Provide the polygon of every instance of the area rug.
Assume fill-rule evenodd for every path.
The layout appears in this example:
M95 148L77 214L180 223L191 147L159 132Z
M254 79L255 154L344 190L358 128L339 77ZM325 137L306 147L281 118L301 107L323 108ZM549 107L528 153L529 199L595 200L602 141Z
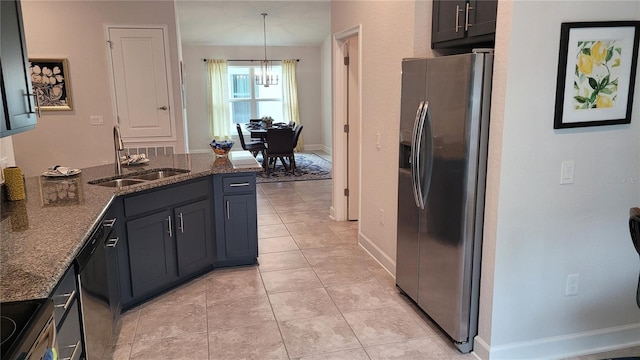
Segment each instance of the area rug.
M257 174L257 183L276 182L295 181L312 180L331 179L332 169L332 164L320 156L312 153L295 153L296 169L293 175L290 171L286 171L279 159L274 171L272 166L269 176L264 171ZM262 163L262 157L260 153L256 159Z

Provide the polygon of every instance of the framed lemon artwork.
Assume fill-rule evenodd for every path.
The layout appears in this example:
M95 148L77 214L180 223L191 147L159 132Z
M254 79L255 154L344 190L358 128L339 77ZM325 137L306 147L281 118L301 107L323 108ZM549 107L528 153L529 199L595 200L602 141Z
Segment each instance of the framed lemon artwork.
M638 56L638 48L640 36L640 21L611 21L609 22L574 22L561 24L561 30L554 124L554 129L607 125L630 124Z

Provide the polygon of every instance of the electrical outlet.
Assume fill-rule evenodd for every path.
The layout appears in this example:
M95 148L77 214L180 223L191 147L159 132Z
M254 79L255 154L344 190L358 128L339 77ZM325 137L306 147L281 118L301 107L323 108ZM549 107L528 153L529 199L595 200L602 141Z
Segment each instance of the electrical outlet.
M376 147L377 149L381 149L382 144L381 143L381 135L380 133L376 133Z
M579 274L572 274L567 276L566 286L565 293L566 296L573 296L578 295L579 289Z
M93 125L104 125L103 115L90 115L90 124Z
M379 221L381 225L384 225L384 211L381 207L379 210Z

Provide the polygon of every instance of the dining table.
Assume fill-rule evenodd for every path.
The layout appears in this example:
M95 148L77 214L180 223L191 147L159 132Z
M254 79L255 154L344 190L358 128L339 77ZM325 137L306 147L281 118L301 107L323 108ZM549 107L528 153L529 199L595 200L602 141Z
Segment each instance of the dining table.
M250 132L251 138L256 139L261 139L262 141L266 141L267 131L268 128L287 128L293 130L293 127L285 123L274 123L268 127L262 123L251 122L245 124L245 128Z

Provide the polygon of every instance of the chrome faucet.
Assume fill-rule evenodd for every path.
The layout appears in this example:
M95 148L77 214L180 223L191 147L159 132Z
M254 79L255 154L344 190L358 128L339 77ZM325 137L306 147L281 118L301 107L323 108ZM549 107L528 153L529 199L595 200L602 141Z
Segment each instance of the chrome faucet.
M115 166L117 175L122 175L122 170L120 156L120 152L125 150L119 126L116 123L113 130L113 134L115 154Z

